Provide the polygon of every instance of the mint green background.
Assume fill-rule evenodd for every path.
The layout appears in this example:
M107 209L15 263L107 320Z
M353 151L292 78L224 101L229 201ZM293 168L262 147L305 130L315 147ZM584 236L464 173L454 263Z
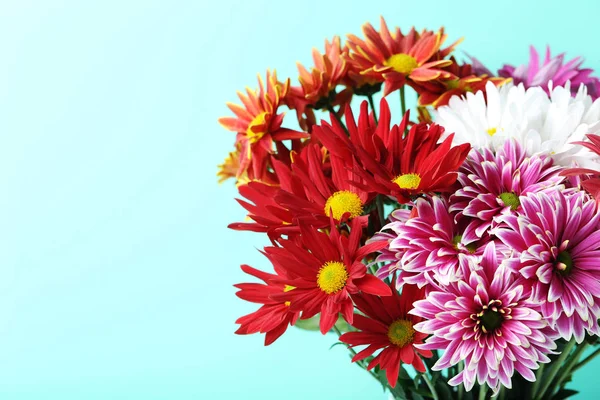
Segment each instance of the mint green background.
M226 224L243 218L232 183L216 186L215 169L232 146L233 134L220 129L216 117L228 114L224 102L237 100L235 91L256 84L255 74L275 66L282 77L296 75L295 61L310 62L310 49L335 34L359 33L361 24L384 14L391 25L435 28L445 24L451 40L465 36L462 48L495 68L505 61L525 62L530 43L586 56L588 65L600 69L600 55L596 41L598 7L591 1L580 3L544 2L544 7L528 2L391 2L143 1L2 1L0 8L0 233L0 399L386 399L377 383L350 363L342 347L327 350L336 338L291 330L272 346L263 349L261 336L242 337L233 335L235 318L255 308L235 298L233 284L246 280L237 267L244 262L263 269L269 266L256 249L267 242L259 235L228 231ZM593 398L596 363L577 375L576 386L589 398Z

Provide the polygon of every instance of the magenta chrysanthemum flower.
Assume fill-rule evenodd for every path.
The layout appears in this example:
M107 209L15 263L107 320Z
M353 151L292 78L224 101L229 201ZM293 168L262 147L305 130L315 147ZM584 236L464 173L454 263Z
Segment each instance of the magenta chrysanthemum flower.
M399 271L398 282L399 286L404 283L415 284L422 287L433 280L445 285L463 278L462 268L467 268L468 260L482 254L484 246L478 246L478 242L469 243L463 240L462 234L463 230L455 221L454 216L450 212L446 201L438 197L426 199L422 198L417 200L413 212L415 216L403 221L394 221L386 226L397 234L390 242L387 249L388 254L393 255L397 262L395 268Z
M506 215L501 218L502 224L492 232L508 246L518 252L515 257L504 261L507 266L527 279L532 286L532 300L540 303L540 309L542 314L565 340L574 336L579 344L584 340L585 330L594 335L600 334L597 320L600 316L600 216L596 202L583 192L564 193L559 190L549 193L535 193L521 198L522 212L517 215Z
M410 313L426 319L414 326L417 331L432 335L424 344L416 347L427 350L441 349L445 352L431 369L438 370L446 369L464 359L465 369L448 382L452 385L464 383L466 390L471 390L476 380L481 384L485 383L497 393L502 385L511 389L511 378L516 370L528 381L535 381L533 370L538 368L540 363L550 362L547 356L556 346L551 336L553 332L529 298L529 290L523 284L525 280L498 263L494 242L490 242L486 247L479 265L465 272L464 280L430 291L426 299L414 303L414 308Z
M515 84L523 83L526 88L539 86L549 94L548 84L551 80L554 86L564 86L569 80L571 83L571 91L574 96L577 92L581 84L586 85L588 94L595 100L600 96L600 79L591 75L594 71L588 68L581 68L583 61L582 57L577 57L565 63L565 54L562 53L552 58L549 45L546 49L545 57L541 66L538 53L534 47L530 45L530 59L528 64L522 65L516 67L506 64L497 72L501 77L512 78Z
M536 155L528 156L519 143L513 139L508 139L495 155L489 148L473 150L459 171L458 181L462 187L450 198L450 212L457 212L457 218L469 217L470 221L463 234L463 240L468 243L478 240L494 225L494 218L502 214L513 213L520 208L519 196L532 192L538 192L558 185L563 178L558 176L559 166L553 166L552 158L542 155Z

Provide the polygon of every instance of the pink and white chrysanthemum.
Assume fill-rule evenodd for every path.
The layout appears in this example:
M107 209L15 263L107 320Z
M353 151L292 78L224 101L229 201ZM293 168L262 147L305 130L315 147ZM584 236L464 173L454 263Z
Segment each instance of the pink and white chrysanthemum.
M439 197L418 199L413 210L414 217L410 218L405 221L394 221L387 226L395 232L396 236L389 242L388 251L393 254L398 262L396 267L399 271L398 284L415 284L422 287L433 280L445 285L463 278L463 268L468 268L468 260L481 255L484 248L477 242L467 242L463 240L461 226L455 222L454 215L449 211L447 202Z
M502 224L492 232L503 242L517 252L514 257L504 261L507 267L526 278L532 287L532 300L540 303L540 311L562 338L569 340L573 335L579 344L584 340L586 331L594 335L600 334L598 323L600 316L600 214L596 202L583 192L573 192L567 193L557 190L550 193L535 193L521 198L522 211L517 215L506 215L501 218Z
M559 166L554 166L551 158L544 155L528 155L517 141L509 138L495 154L488 148L473 150L459 171L458 181L461 187L450 199L450 212L457 212L457 218L469 217L470 221L463 234L463 240L468 243L481 238L495 224L494 219L503 214L514 214L520 207L519 196L532 192L537 192L557 186L563 178L558 176Z
M490 242L486 247L480 263L467 271L463 280L430 291L426 299L414 303L414 308L410 313L426 319L413 327L418 331L432 335L424 344L416 347L426 350L443 349L444 353L431 369L438 370L446 369L464 359L465 369L447 383L454 385L464 383L466 390L472 390L476 380L480 385L485 383L497 393L502 385L511 389L511 379L516 369L528 381L535 381L534 371L540 364L551 361L547 356L556 346L552 339L553 332L537 310L537 305L529 300L529 292L522 278L506 267L499 264L494 243Z

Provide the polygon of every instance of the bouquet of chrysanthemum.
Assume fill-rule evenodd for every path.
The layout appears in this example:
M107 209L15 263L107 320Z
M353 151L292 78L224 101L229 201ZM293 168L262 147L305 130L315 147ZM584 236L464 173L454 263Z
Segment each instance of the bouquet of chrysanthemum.
M238 334L264 333L266 346L274 342L290 325L336 333L353 355L352 360L377 378L395 399L482 399L498 395L501 399L564 399L577 392L565 387L575 372L597 355L600 309L600 158L600 82L578 57L565 63L563 54L552 57L549 50L542 61L532 47L530 64L518 67L506 65L495 75L474 58L461 65L451 54L459 42L445 46L445 31L389 30L382 18L379 32L368 23L363 27L364 39L349 34L343 46L339 37L325 43L325 53L313 52L314 66L308 69L299 64L299 87L269 71L257 90L238 95L244 105L227 104L236 116L219 119L224 127L236 133L235 148L218 171L221 180L234 177L249 220L229 225L233 229L266 233L272 242L262 252L274 270L268 273L243 264L243 271L265 282L237 284L239 298L262 305L257 311L238 319ZM387 99L397 91L402 118L393 119ZM283 127L283 106L296 111L295 129ZM415 114L406 111L406 91L412 89L418 96ZM350 101L365 98L353 111ZM378 108L374 98L383 90Z

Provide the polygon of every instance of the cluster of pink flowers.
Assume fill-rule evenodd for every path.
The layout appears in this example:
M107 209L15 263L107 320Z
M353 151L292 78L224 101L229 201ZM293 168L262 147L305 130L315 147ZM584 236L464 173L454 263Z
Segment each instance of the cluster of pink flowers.
M578 188L578 180L569 180L560 174L566 169L554 164L552 158L543 154L528 154L516 140L508 138L496 153L487 148L473 150L459 171L457 190L451 195L422 197L416 200L412 211L398 210L391 214L391 222L370 241L386 241L388 245L376 260L384 265L377 272L381 278L398 273L397 287L412 283L425 288L425 299L416 302L411 313L424 319L414 329L431 336L418 349L445 350L433 369L445 369L461 361L465 361L465 369L451 380L450 384L464 383L468 391L477 380L485 382L496 392L501 384L509 388L515 369L527 380L535 381L534 370L542 363L548 363L558 338L583 343L586 333L598 336L600 311L600 213L593 197Z

